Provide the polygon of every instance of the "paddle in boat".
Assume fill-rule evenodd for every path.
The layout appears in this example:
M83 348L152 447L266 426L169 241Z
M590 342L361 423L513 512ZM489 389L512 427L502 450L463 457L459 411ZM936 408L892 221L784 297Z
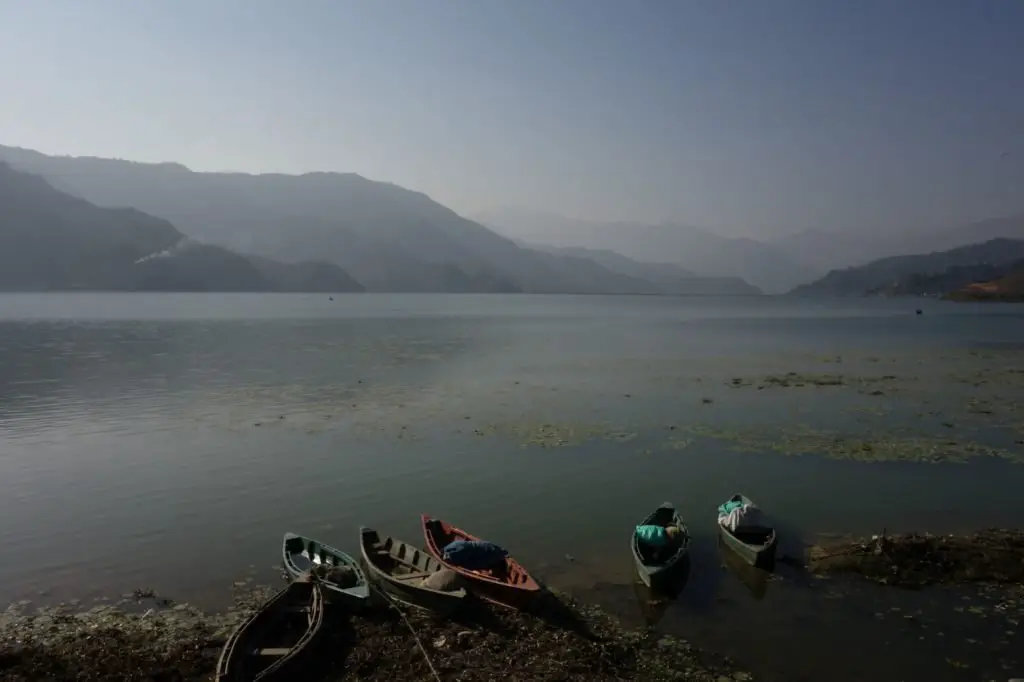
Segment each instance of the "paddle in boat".
M296 670L320 633L324 620L324 601L321 583L307 574L274 595L251 616L241 623L227 639L217 664L215 680L219 682L266 682L296 679Z
M327 601L331 603L346 603L352 606L360 607L365 604L369 596L369 587L364 573L357 561L347 554L327 545L293 533L285 533L283 544L283 559L286 572L295 580L310 572L317 578L323 587Z
M444 559L444 548L450 543L457 540L478 541L479 538L442 521L423 514L421 518L427 551L445 567L467 578L467 588L477 596L493 603L514 608L526 608L532 604L541 591L540 586L519 562L508 555L496 568L483 570L467 569L448 562Z
M390 598L408 605L425 609L442 614L449 614L457 610L464 602L467 592L461 585L465 580L461 575L447 568L439 561L425 551L389 536L382 537L373 529L362 527L360 531L360 542L362 558L367 577L376 587Z
M736 494L718 508L718 528L724 544L750 565L757 567L770 566L774 561L777 539L775 528L762 524L759 507L743 494Z
M672 569L682 564L687 557L690 537L687 527L675 507L670 502L665 502L641 522L640 526L654 525L664 527L675 526L680 529L679 535L666 548L656 548L645 545L640 539L635 527L631 539L631 550L640 580L649 587L656 587L673 574Z

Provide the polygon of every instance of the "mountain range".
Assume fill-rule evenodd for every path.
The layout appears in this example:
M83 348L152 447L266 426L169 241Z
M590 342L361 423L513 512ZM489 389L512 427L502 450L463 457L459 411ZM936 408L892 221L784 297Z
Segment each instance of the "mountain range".
M939 227L909 227L898 230L866 230L851 232L832 232L825 230L808 230L771 240L770 244L807 266L827 271L863 265L888 257L921 254L947 250L1000 238L1024 240L1024 214L976 221L962 225Z
M1009 245L972 244L996 238L1024 238L1024 216L992 219L958 227L861 234L812 230L769 241L725 237L686 224L587 221L518 208L496 209L467 219L420 193L348 173L310 173L299 175L195 172L175 163L139 163L114 159L50 156L22 148L0 146L4 183L32 188L31 192L9 191L10 201L0 205L1 285L5 288L105 288L288 291L395 291L666 294L746 294L792 292L803 295L848 295L908 293L997 273L983 265L1003 265Z
M363 287L335 265L314 262L289 264L253 260L220 247L194 243L167 221L131 208L102 208L56 189L40 177L17 171L0 161L0 291L75 290L278 291L361 291Z
M760 295L762 291L738 277L703 277L673 263L642 262L634 260L610 250L589 249L581 247L558 247L539 245L529 245L533 248L559 255L586 258L612 271L652 283L659 289L659 293L689 295Z
M740 278L770 293L780 293L825 273L825 269L806 265L786 254L784 249L748 238L727 238L697 227L675 223L605 222L576 219L549 213L513 207L504 207L474 214L476 219L500 234L533 244L542 244L553 247L581 247L594 250L615 252L639 262L672 263L701 276Z
M311 173L299 175L194 172L176 163L149 164L85 157L55 157L20 148L0 147L0 159L20 171L37 174L57 189L101 207L130 207L168 222L195 241L249 255L285 262L322 260L338 266L371 291L399 291L581 293L666 293L664 284L612 269L590 258L523 247L429 199L426 195L348 173ZM694 278L695 291L704 291L712 283L706 278ZM674 293L685 292L685 286L675 282L670 289ZM725 290L736 285L733 279L722 281Z
M1004 276L1014 269L1016 262L1024 258L1024 240L997 238L978 243L947 250L921 254L888 257L860 266L834 270L821 279L795 288L790 294L800 296L924 295L942 295L976 282L989 280Z

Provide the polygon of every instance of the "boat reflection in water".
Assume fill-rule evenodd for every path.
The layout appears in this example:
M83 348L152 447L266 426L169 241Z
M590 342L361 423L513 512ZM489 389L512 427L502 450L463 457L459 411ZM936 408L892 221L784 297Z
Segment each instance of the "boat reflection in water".
M633 574L633 580L637 601L640 607L642 615L648 627L652 627L662 620L670 605L675 602L685 587L689 577L691 565L690 557L686 557L667 574L663 574L663 579L659 580L656 587L650 587L646 585L634 565Z
M718 551L723 566L738 577L743 584L747 587L756 600L762 600L766 594L772 566L767 566L763 569L752 566L725 543L720 534L718 540Z

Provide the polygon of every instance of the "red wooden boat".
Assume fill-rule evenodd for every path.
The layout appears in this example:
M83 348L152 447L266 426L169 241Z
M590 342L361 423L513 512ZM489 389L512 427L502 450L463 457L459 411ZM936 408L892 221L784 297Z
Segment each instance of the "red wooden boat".
M451 525L423 514L421 517L427 551L440 561L445 567L467 578L467 588L476 595L488 601L504 606L521 609L528 607L541 590L539 585L521 564L511 557L507 557L503 564L494 569L480 570L472 570L453 565L443 560L443 548L452 541L459 540L475 541L481 539Z

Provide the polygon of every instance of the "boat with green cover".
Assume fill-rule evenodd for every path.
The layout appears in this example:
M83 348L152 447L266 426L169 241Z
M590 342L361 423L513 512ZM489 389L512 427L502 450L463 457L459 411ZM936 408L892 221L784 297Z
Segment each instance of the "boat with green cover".
M285 533L283 544L283 560L286 571L294 581L307 573L313 573L323 586L326 599L331 603L346 603L352 606L362 607L370 596L369 586L365 574L357 561L346 553L320 542L292 533Z
M631 551L640 580L646 585L655 587L672 573L672 569L681 564L688 556L690 537L687 526L672 503L666 501L637 525L677 526L681 531L673 546L666 549L648 547L640 541L635 528L631 537Z
M777 540L777 535L775 529L758 522L739 525L734 532L719 520L718 527L723 542L741 558L749 564L756 567L769 566L774 562ZM719 508L719 517L723 509L732 504L738 504L758 510L757 505L744 495L736 494Z

